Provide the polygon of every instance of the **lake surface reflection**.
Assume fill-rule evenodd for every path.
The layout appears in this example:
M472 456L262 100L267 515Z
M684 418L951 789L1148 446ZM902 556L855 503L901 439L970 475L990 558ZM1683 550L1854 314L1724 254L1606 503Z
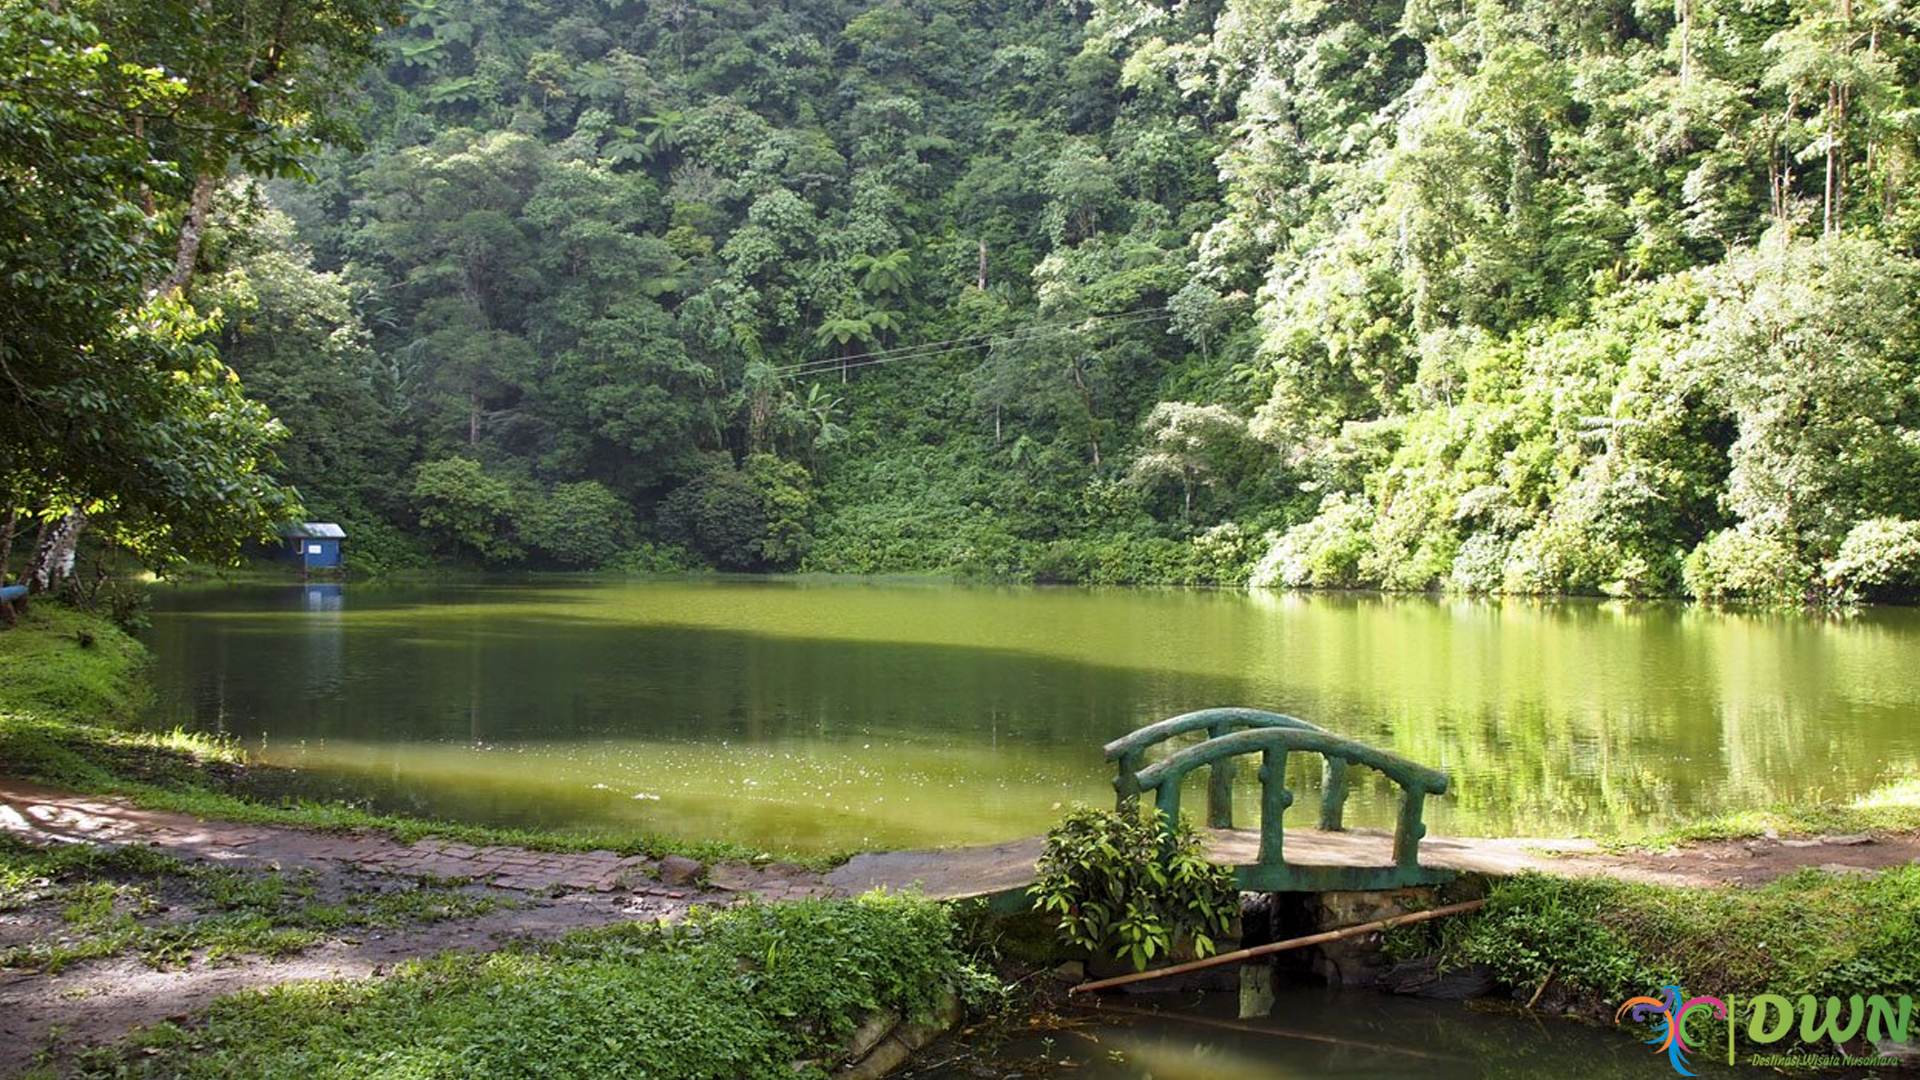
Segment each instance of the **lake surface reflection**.
M1090 590L822 580L725 578L602 584L224 586L156 588L152 631L157 699L149 724L230 733L271 762L299 767L312 790L361 798L380 807L495 824L653 832L805 850L982 842L1042 831L1068 802L1110 799L1100 744L1141 724L1205 705L1244 704L1291 713L1452 772L1454 792L1428 804L1433 832L1511 835L1656 828L1682 818L1798 798L1855 796L1920 763L1920 612L1889 608L1842 621L1653 605L1151 590ZM1356 773L1350 823L1390 824L1392 792ZM1319 763L1294 754L1299 805L1310 808Z

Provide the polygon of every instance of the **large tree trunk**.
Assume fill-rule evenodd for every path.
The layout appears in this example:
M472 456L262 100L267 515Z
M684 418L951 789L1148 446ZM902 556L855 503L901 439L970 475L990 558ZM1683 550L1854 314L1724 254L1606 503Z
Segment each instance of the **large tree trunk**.
M29 568L27 583L31 593L45 593L65 584L72 574L80 538L88 524L88 515L75 509L44 529ZM182 292L193 277L198 255L221 178L214 173L202 173L197 177L180 231L173 268L166 278L155 286L152 295L158 297Z
M1680 31L1679 84L1684 90L1691 82L1693 63L1694 0L1678 0L1676 7L1676 15Z
M1823 236L1832 237L1840 231L1844 179L1843 132L1847 99L1844 89L1836 82L1829 85L1828 122L1825 137L1825 175L1823 205Z
M1793 152L1786 141L1798 103L1796 95L1790 92L1781 120L1780 135L1775 141L1769 160L1772 212L1784 235L1790 232L1793 177Z
M760 380L752 392L749 409L749 423L747 435L747 444L750 454L770 451L774 444L773 421L774 412L773 387L768 380Z
M19 510L10 510L4 528L0 528L0 586L8 584L8 571L11 566L11 558L14 540L20 517ZM11 602L5 599L0 599L0 620L10 627L16 620L14 608Z
M197 178L180 232L173 270L155 291L160 296L183 291L193 276L199 248L207 226L220 178L212 173L203 173Z
M75 509L43 528L26 576L30 593L41 594L50 592L70 579L74 567L79 540L88 522L86 512Z
M9 511L4 527L0 527L0 585L8 584L8 572L11 567L11 558L16 532L20 518L20 512L16 509Z
M1096 418L1090 390L1084 379L1079 360L1074 360L1070 366L1070 374L1079 390L1085 412L1088 418L1090 427L1089 436L1091 447L1091 464L1097 471L1102 465L1101 453L1097 433L1091 429Z

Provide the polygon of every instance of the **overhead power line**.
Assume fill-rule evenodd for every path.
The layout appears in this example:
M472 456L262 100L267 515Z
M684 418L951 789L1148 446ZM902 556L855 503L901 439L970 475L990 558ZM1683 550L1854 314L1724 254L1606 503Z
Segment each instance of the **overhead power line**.
M1003 334L984 333L839 357L820 358L774 368L775 374L784 377L799 377L832 371L840 371L944 355L955 352L973 351L1038 339L1063 331L1094 325L1109 329L1150 323L1168 317L1172 311L1166 305L1060 323L1041 325Z
M967 351L1030 340L1092 324L1107 326L1123 326L1149 322L1166 317L1170 309L1161 307L1091 317L1069 323L1057 323L1004 334L985 333L840 357L825 357L775 368L779 375L803 375L825 370L840 370L922 358L958 351Z

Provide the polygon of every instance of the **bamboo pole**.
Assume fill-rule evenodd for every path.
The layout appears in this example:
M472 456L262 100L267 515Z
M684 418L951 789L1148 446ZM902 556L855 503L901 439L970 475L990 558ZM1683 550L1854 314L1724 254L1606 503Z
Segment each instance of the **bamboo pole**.
M1095 991L1136 982L1151 980L1232 963L1251 958L1344 939L1366 933L1479 909L1486 904L1485 898L1392 917L1354 926L1252 947L1154 970L1138 972L1084 983L1069 988L1069 994Z

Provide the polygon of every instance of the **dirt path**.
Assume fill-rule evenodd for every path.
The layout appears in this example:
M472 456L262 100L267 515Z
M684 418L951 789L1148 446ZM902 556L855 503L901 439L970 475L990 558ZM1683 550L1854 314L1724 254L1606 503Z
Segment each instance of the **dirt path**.
M190 1013L224 994L296 980L369 977L399 962L453 950L492 951L512 941L554 937L571 930L629 921L677 920L695 905L725 906L749 894L773 900L827 894L832 890L815 875L791 864L707 866L686 858L655 859L604 852L556 853L425 840L410 845L379 833L336 833L202 820L189 815L141 809L116 799L78 795L5 778L0 781L0 830L37 844L141 844L188 862L259 872L307 871L318 893L329 898L426 877L468 880L470 892L511 901L511 906L468 917L375 930L348 931L295 955L278 958L251 957L158 970L133 957L84 962L58 972L0 970L0 1078L22 1071L56 1040L64 1054L82 1045L113 1041L140 1027ZM17 944L60 929L59 913L28 910L0 914L0 945Z
M1700 842L1665 852L1639 852L1617 855L1598 852L1565 854L1536 869L1567 876L1605 876L1660 885L1751 887L1810 868L1837 874L1876 873L1892 867L1920 863L1920 833L1885 833L1781 838L1776 837Z

